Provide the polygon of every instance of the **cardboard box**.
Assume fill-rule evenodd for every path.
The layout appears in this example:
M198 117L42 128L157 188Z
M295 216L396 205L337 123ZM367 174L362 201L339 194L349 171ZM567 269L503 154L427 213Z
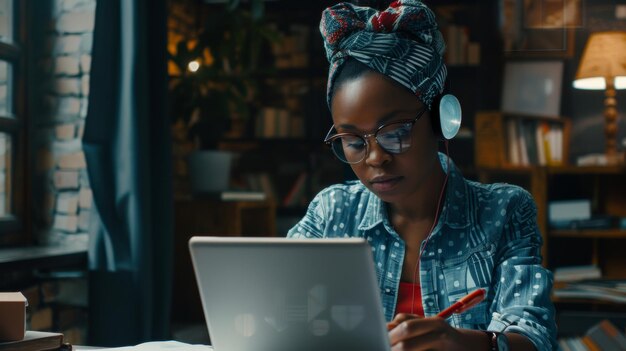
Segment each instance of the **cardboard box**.
M14 292L10 293L0 293L0 342L14 341L23 340L25 333L25 320L27 301L23 294L19 292Z

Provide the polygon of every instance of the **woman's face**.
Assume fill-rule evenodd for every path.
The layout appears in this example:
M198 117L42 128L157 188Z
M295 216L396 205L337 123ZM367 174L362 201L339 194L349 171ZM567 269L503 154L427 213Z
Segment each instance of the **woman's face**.
M380 147L372 137L368 138L369 152L363 161L351 165L354 172L363 184L384 201L392 203L414 194L425 182L429 174L433 174L439 161L437 153L438 147L437 139L432 130L429 113L427 110L413 126L411 147L405 152L400 154L390 154ZM334 94L331 107L334 125L338 133L350 132L362 135L375 132L379 126L396 121L414 119L425 106L412 94L385 76L376 72L369 72L357 78L343 83Z

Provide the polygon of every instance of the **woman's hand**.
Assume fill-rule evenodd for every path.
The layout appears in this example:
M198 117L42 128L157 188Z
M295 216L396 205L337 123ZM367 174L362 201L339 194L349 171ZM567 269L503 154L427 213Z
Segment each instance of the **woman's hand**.
M476 349L470 340L466 340L465 335L458 330L448 324L444 319L437 317L432 317L424 318L416 315L406 314L398 314L391 322L387 324L392 351L409 350L413 351L422 350L463 350Z

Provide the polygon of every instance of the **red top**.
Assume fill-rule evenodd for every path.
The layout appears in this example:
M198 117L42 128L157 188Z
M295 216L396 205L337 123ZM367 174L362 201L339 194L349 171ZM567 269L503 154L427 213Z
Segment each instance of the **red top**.
M403 313L412 314L410 313L416 314L420 316L424 316L424 311L422 303L421 294L421 286L418 284L414 284L406 282L401 281L398 293L398 299L396 307L396 314ZM413 312L411 312L411 304L414 303ZM414 290L414 300L411 296Z

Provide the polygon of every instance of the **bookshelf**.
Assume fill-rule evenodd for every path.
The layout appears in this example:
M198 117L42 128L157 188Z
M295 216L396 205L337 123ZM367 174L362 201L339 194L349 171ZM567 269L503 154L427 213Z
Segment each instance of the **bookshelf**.
M585 238L608 239L626 239L626 230L620 229L605 229L603 230L554 230L550 231L550 237L576 238Z
M480 182L506 182L519 185L527 189L534 197L537 207L537 222L544 241L542 252L544 266L554 271L557 267L592 265L597 265L602 272L602 279L626 280L626 258L623 254L623 247L626 242L626 229L616 226L605 228L581 229L559 229L551 228L548 216L548 206L551 201L562 200L589 199L593 215L609 215L618 218L626 218L626 165L608 166L575 166L568 163L569 126L570 122L564 118L540 117L509 115L496 111L478 113L476 119L476 137L475 144L476 173ZM505 125L511 121L519 124L531 121L541 123L545 121L561 128L563 134L561 162L549 164L531 164L521 165L512 161L511 147L521 148L514 135L508 134ZM557 305L557 309L564 309L601 311L605 310L626 311L626 304L620 302L608 301L598 298L556 297L552 299ZM564 287L563 283L556 282L555 288Z
M323 9L337 3L336 1L294 2L281 0L265 3L265 17L282 40L263 49L265 53L259 63L260 70L256 75L261 82L258 97L254 103L255 112L244 128L243 134L223 139L218 148L240 154L232 170L237 182L245 187L248 182L244 179L259 176L270 179L270 185L264 189L275 200L277 213L277 231L281 233L303 215L309 202L318 191L327 186L350 178L349 172L337 161L321 142L332 122L325 100L326 79L328 67L319 30L320 15ZM452 34L457 40L452 43L458 55L453 58L446 56L452 90L463 103L465 138L458 137L449 147L458 166L467 168L473 166L473 115L478 109L495 108L497 103L497 80L492 69L501 66L498 43L496 16L485 15L498 13L494 2L473 1L427 1L439 20L440 29L445 36ZM307 175L302 190L297 189L302 174Z
M444 59L447 66L450 92L458 98L462 106L463 112L463 119L460 133L449 146L456 164L462 168L471 168L475 165L474 140L474 119L477 112L483 110L499 108L500 90L499 74L502 70L503 60L501 39L499 35L498 10L499 5L493 1L487 1L429 0L424 3L435 12L440 32L446 41L447 49Z
M569 143L571 124L568 118L556 116L544 117L503 113L499 111L481 111L476 114L475 127L476 140L475 151L475 157L476 165L481 167L504 168L510 168L538 166L563 166L562 171L566 172L572 169L567 167L569 152Z
M234 182L242 187L265 192L276 204L276 233L283 236L291 226L304 215L309 202L324 187L344 180L342 166L322 142L327 130L333 123L326 102L326 83L328 66L325 56L322 39L319 33L319 22L323 9L336 3L335 1L297 2L280 0L265 3L265 18L277 34L278 40L265 48L260 67L272 67L258 71L259 82L258 96L255 100L253 114L242 135L221 139L219 149L238 153L232 171Z
M247 186L259 187L253 190L264 191L274 202L276 206L276 231L278 236L283 235L305 214L308 204L317 193L327 186L344 181L344 175L343 165L333 158L332 154L319 140L288 138L260 138L256 139L227 140L219 146L224 150L237 152L239 156L233 166L233 177Z

